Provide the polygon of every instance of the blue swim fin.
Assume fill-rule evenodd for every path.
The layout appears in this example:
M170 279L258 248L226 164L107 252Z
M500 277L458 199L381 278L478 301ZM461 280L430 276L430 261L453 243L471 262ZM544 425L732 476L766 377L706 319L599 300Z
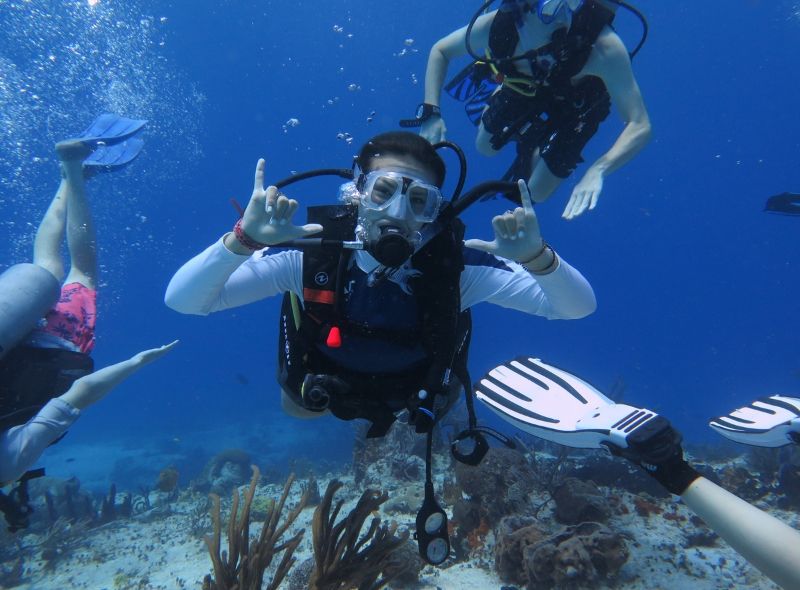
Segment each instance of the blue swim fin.
M83 163L87 175L91 175L102 172L107 172L120 169L133 161L140 153L144 144L143 139L132 137L128 139L112 145L98 145Z
M131 119L108 113L105 113L98 116L76 139L89 146L93 147L97 145L113 145L124 141L140 131L148 121L142 120Z

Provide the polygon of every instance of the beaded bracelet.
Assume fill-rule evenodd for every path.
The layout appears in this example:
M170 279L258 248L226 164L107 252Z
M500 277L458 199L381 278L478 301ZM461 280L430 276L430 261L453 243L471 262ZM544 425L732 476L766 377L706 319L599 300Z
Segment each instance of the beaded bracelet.
M544 254L547 249L549 248L552 250L546 242L542 241L542 248L536 254L526 261L519 261L519 265L525 266L530 263L534 261Z
M521 266L533 274L541 275L548 274L556 269L558 262L558 256L552 247L548 244L544 243L542 250L536 255L526 262L520 262ZM548 249L553 255L553 261L545 268L537 270L532 270L527 266L542 256Z
M260 250L268 246L268 244L264 244L250 238L243 229L242 224L242 219L240 218L233 227L233 232L238 242L246 248L252 251Z

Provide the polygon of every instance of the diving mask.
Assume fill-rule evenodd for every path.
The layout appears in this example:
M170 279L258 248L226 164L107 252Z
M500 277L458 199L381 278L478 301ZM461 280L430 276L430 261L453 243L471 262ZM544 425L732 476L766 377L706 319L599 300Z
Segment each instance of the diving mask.
M380 212L386 212L387 216L399 219L405 219L408 215L418 222L423 223L433 222L437 217L443 198L440 189L419 179L407 176L401 173L382 170L375 170L359 178L360 204L367 209Z
M539 0L537 9L537 13L541 21L546 24L549 24L556 20L562 10L567 10L569 14L575 12L583 5L583 0Z

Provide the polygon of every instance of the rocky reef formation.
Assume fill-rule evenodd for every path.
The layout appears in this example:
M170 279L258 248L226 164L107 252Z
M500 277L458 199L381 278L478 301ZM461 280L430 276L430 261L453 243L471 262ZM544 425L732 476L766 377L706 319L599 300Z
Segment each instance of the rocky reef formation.
M629 555L626 543L621 536L600 523L585 522L548 536L529 518L513 516L504 518L498 527L495 554L497 571L503 581L524 586L530 590L571 587L596 587L597 583L614 576L627 560Z

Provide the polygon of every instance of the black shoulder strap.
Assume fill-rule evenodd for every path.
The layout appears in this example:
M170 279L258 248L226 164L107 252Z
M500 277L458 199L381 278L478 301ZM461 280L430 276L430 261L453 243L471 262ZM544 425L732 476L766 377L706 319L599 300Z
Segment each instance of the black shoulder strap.
M345 252L337 248L310 248L303 251L303 297L306 311L316 317L327 317L337 310L337 281L343 255L349 255L350 251ZM357 222L357 207L350 205L308 207L308 223L317 223L323 226L322 238L345 240L353 239Z
M519 41L519 35L516 24L516 18L513 12L510 11L498 10L490 26L489 41L489 47L492 58L500 60L511 57Z
M587 63L592 50L597 39L605 27L611 25L616 13L595 0L587 0L573 16L572 24L562 41L566 56L565 60L559 62L551 77L555 78L570 79L579 73Z
M455 360L461 311L460 277L464 268L463 251L464 225L457 217L420 251L412 259L415 267L423 273L414 285L414 291L420 301L421 324L424 328L423 337L423 344L433 360L428 376L428 387L434 387L440 383L446 371L451 369Z

